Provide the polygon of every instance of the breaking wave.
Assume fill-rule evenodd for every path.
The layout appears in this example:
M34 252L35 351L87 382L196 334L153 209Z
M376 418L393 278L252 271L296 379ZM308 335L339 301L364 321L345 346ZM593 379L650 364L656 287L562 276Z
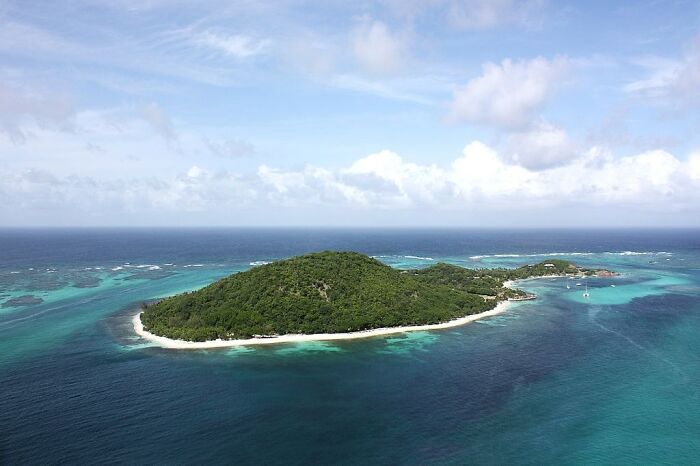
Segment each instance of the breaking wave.
M581 256L604 255L629 256L654 255L672 255L672 253L664 251L653 252L651 251L631 251L611 252L610 251L597 253L593 252L553 252L529 254L501 254L479 255L470 256L470 259L477 260L485 258L509 258L532 257L542 257L565 256Z
M426 257L411 255L371 255L370 257L377 259L399 259L403 258L406 259L425 260L434 261L435 259L431 257Z
M258 266L265 265L271 263L268 261L261 260L257 261L253 261L248 264L251 266Z

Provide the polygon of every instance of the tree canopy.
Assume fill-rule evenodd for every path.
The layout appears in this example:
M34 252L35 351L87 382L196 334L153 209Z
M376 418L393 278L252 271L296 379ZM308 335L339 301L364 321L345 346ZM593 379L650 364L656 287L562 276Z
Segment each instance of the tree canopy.
M217 339L233 339L290 334L335 333L357 331L376 328L439 323L491 309L501 300L523 296L524 292L503 287L503 281L538 275L572 273L583 270L566 261L547 261L555 267L540 264L513 269L485 269L473 270L443 263L421 270L398 270L360 253L324 251L283 260L231 275L197 291L176 295L144 307L141 317L145 329L155 334L171 338L198 341Z

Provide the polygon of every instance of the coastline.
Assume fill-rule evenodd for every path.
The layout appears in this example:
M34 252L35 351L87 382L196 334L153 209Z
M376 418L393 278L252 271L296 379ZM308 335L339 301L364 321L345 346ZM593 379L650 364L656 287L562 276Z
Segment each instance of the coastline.
M255 338L231 340L212 340L201 342L195 342L172 339L155 335L145 330L140 318L141 312L135 315L132 319L135 332L141 337L164 348L173 349L204 349L288 343L315 341L349 340L374 337L415 331L436 330L455 327L467 324L480 319L496 315L505 312L511 302L506 300L498 303L494 309L480 313L470 315L442 323L436 324L383 328L354 332L342 333L310 334L290 334L266 338Z
M141 310L131 319L137 335L163 348L172 349L207 349L246 346L250 346L317 341L350 340L375 337L408 332L438 330L461 326L485 318L500 314L506 311L510 304L519 300L505 300L497 303L496 307L488 311L459 318L443 323L435 324L382 328L354 332L315 334L289 334L272 337L226 340L221 339L196 342L172 339L152 334L144 329L140 318ZM518 282L542 277L534 276L519 280L508 280L503 282L503 287L512 288ZM552 275L551 277L562 278L570 275Z

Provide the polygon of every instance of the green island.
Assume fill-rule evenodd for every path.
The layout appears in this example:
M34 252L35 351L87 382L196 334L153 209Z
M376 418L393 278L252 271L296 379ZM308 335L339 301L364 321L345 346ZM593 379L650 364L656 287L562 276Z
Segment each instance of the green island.
M226 340L285 335L353 332L381 328L436 324L491 310L501 301L531 299L535 297L522 291L503 286L506 281L557 275L605 275L613 272L580 268L568 261L554 259L518 268L470 269L443 263L422 269L402 270L393 268L371 257L359 253L323 251L282 260L231 275L199 290L166 298L155 303L142 305L141 321L145 330L153 334L173 339L191 341Z

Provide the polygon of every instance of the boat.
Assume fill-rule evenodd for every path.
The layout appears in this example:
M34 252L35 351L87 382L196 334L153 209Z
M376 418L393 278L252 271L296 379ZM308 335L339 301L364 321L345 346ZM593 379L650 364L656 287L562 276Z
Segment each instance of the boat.
M520 297L518 297L508 298L507 301L522 301L533 300L537 298L537 296L533 294L527 294L527 295Z
M584 299L585 298L589 298L590 294L589 296L587 285L586 283L586 288L583 294Z
M568 289L572 288L570 286L570 285L567 284L566 287Z
M576 286L578 287L581 286L583 285L580 283L576 283L575 287Z
M612 284L610 286L614 288L616 285Z

